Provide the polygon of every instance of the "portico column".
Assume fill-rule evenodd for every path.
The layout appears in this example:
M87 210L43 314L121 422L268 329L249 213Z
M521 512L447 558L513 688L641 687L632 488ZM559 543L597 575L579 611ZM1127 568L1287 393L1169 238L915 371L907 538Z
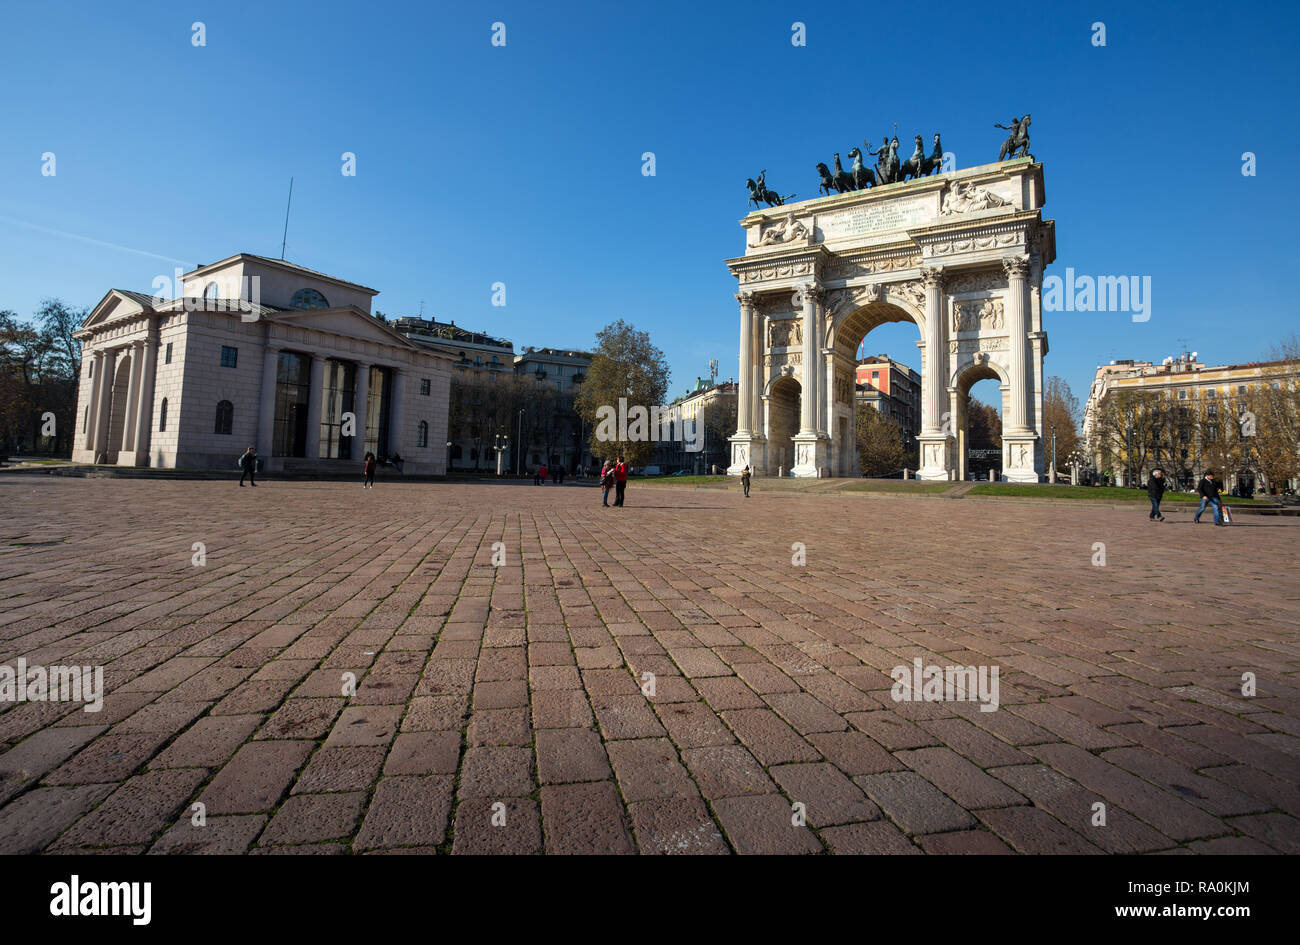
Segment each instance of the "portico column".
M352 450L351 459L360 459L365 455L367 404L370 364L357 362L356 367L356 375L353 412L354 416L354 434L351 440Z
M1001 261L1008 278L1008 291L1006 308L1009 337L1009 357L1010 405L1007 433L1031 433L1027 423L1027 403L1028 393L1026 381L1027 328L1026 323L1025 298L1028 261L1025 257L1011 257Z
M393 367L390 372L392 388L390 398L389 434L387 447L389 455L396 454L401 455L405 430L404 392L405 372Z
M833 348L823 348L822 353L825 364L825 382L821 397L823 407L820 413L820 419L823 425L822 432L834 439L834 412L835 406L834 373L835 368Z
M100 392L102 385L105 357L104 349L93 352L93 361L91 367L92 379L89 394L86 429L85 433L84 448L92 452L92 463L99 423Z
M324 356L313 353L311 363L306 425L307 429L307 441L305 447L305 457L311 459L319 458L320 431L323 393Z
M942 431L942 418L946 380L946 357L942 317L943 273L942 266L922 270L921 277L925 292L926 314L926 337L925 368L922 380L924 405L924 433L937 434Z
M113 348L105 352L103 360L99 365L102 369L99 392L95 433L93 462L98 461L99 455L107 451L110 422L111 399L113 390L117 353Z
M273 454L276 384L278 368L278 357L280 349L269 344L265 348L259 407L259 416L256 448L264 463L268 463Z
M155 390L155 376L159 342L156 327L151 327L144 346L140 391L137 407L137 415L133 448L136 464L148 466L151 441L153 407Z
M754 294L750 292L742 292L737 295L740 305L741 321L738 381L739 385L738 400L737 435L747 435L753 432L754 369L753 348Z
M818 373L816 359L818 348L818 324L816 314L820 288L814 283L805 283L795 291L795 302L803 306L802 331L802 377L800 433L815 436L818 432Z
M139 402L143 355L143 341L137 341L130 344L130 369L127 399L124 414L122 440L120 444L118 460L119 464L134 465L135 433L139 410L138 406Z
M765 437L766 429L760 426L762 392L764 388L765 345L767 334L767 319L755 303L753 307L752 356L750 404L750 412L751 429L755 437Z

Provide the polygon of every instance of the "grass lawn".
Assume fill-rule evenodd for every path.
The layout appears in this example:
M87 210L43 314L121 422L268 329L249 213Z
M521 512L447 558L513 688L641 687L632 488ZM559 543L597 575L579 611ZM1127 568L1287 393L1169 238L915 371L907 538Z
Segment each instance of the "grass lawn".
M864 479L836 490L843 492L882 492L928 494L942 493L951 490L957 483L948 481L934 482L894 479Z
M1066 485L989 483L975 486L968 494L979 495L1097 500L1146 502L1148 498L1145 489L1131 489L1115 487L1095 487ZM1199 495L1186 493L1166 492L1161 502L1199 503ZM1223 499L1227 505L1268 505L1274 503L1264 500L1239 498L1225 495Z
M732 482L739 486L739 477L730 477L725 475L713 476L656 476L646 477L633 475L634 479L648 483L662 483L688 485L709 484L720 484Z

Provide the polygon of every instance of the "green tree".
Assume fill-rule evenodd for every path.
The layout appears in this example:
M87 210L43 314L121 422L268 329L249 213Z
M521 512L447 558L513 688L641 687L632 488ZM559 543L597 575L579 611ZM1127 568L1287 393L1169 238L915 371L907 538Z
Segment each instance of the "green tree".
M1056 452L1058 468L1065 466L1065 459L1079 448L1081 441L1079 430L1081 415L1080 404L1065 380L1055 375L1047 379L1043 402L1043 426L1045 454L1050 464L1053 431L1056 438Z
M875 407L867 404L859 404L856 414L856 439L861 473L865 476L886 476L898 473L908 465L909 459L902 431L898 425L879 414Z
M621 454L631 466L643 466L650 460L654 445L651 439L631 441L628 430L615 430L613 436L606 439L610 424L600 422L612 410L617 421L621 398L629 412L635 407L656 408L664 403L668 382L668 366L663 352L651 342L649 334L620 319L597 332L597 342L592 363L576 400L576 410L592 430L589 442L593 458L604 459ZM658 430L647 430L649 437L657 436Z

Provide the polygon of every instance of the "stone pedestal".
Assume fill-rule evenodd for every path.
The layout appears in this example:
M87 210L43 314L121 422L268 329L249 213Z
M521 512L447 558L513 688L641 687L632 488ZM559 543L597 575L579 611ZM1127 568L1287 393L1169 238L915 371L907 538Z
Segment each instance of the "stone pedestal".
M816 478L823 475L823 470L830 466L830 442L828 437L814 433L799 433L793 437L795 453L795 462L789 474L795 478Z
M1008 482L1027 483L1039 483L1039 476L1035 467L1035 439L1034 435L1022 436L1004 435L1004 460L1003 479Z
M765 442L761 435L750 433L738 433L728 438L731 445L731 462L726 471L728 476L740 476L747 464L750 468L752 476L766 475L763 460Z
M926 481L950 481L950 470L949 455L954 437L940 433L938 434L922 434L916 438L920 444L921 468L917 470L916 479Z

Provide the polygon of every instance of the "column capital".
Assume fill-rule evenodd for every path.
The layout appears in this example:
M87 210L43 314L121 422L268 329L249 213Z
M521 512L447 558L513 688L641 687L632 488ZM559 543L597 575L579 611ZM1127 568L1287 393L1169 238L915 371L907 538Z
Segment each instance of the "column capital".
M824 297L824 291L820 283L813 281L797 284L793 291L793 303L796 308L802 307L807 299L815 303L820 303Z
M933 287L943 290L946 280L945 267L941 265L930 267L925 267L920 270L920 280L924 286L928 288Z
M1013 279L1017 278L1022 279L1027 276L1029 267L1029 259L1025 256L1012 256L1008 257L1004 257L1001 261L1002 266L1009 279Z
M753 309L756 299L756 293L751 290L744 290L735 294L735 297L742 307L747 307Z

